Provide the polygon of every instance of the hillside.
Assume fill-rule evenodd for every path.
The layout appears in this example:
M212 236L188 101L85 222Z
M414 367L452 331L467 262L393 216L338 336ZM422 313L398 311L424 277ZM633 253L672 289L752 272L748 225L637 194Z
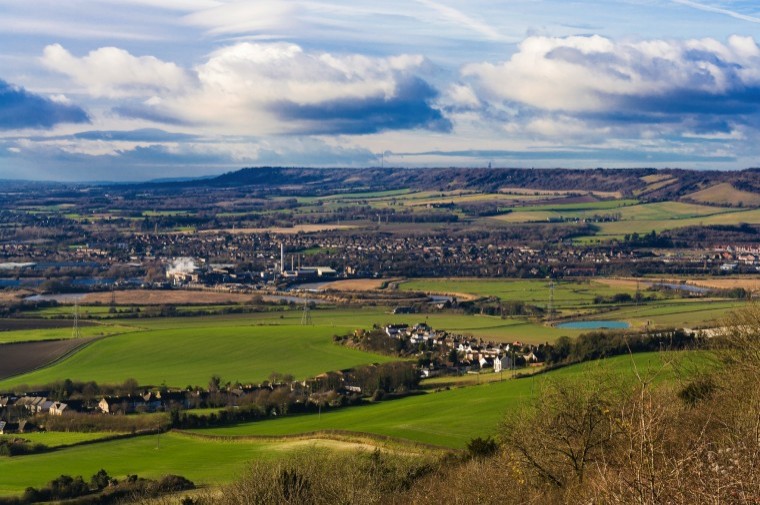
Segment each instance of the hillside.
M682 199L722 205L760 206L760 169L750 169L735 172L670 169L599 169L445 168L306 168L262 167L258 168L246 168L211 179L186 182L182 186L203 187L250 187L290 195L321 194L338 191L389 190L407 188L418 190L470 190L488 192L510 191L515 188L584 193L588 192L618 194L623 197L636 197L649 201L676 200Z

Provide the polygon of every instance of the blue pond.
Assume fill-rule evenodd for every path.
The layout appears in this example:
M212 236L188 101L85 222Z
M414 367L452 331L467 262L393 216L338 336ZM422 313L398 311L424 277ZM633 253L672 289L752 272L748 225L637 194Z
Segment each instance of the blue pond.
M596 329L626 329L630 327L629 323L622 321L600 321L577 321L561 323L556 325L556 328L565 329L589 330Z

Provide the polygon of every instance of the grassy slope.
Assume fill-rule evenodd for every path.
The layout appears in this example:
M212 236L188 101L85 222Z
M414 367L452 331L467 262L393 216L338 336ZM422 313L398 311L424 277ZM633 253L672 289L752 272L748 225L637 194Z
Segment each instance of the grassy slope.
M198 432L230 436L253 435L277 436L332 429L374 433L461 449L470 438L493 434L500 420L508 409L516 408L534 393L540 383L550 377L562 379L581 373L589 367L601 367L613 374L627 374L632 377L632 364L630 356L620 356L605 361L564 368L546 375L541 375L526 379L492 382L473 387L430 393L426 395L379 403L371 406L356 407L325 413L320 416L306 415L205 430ZM638 369L653 371L662 368L662 357L657 353L646 353L633 356ZM673 369L666 367L664 373L672 377Z
M137 379L139 383L157 385L163 382L170 386L205 385L213 374L219 374L226 380L246 382L264 380L273 371L292 374L299 378L309 377L328 370L341 369L364 363L388 361L386 357L361 352L332 344L331 336L337 331L330 327L286 326L217 326L205 327L201 325L182 329L165 329L126 334L95 342L69 358L50 367L0 383L0 388L17 384L42 384L65 378L76 380L94 380L100 383L117 383L131 377Z
M735 205L741 202L745 205L760 205L760 195L734 188L730 183L720 183L699 191L685 195L684 199L689 199L699 202L722 205Z
M208 442L170 433L161 436L159 450L157 436L145 436L68 448L48 453L12 458L0 458L0 494L19 494L28 486L40 486L64 473L72 476L83 475L85 480L102 468L107 470L110 475L122 479L128 474L135 473L143 477L157 477L164 474L181 474L195 481L212 482L230 482L243 468L244 462L260 457L262 453L272 450L264 443L238 443Z
M493 435L506 409L516 408L540 387L541 382L551 377L562 379L582 373L587 368L601 366L612 374L632 374L631 357L623 356L604 361L569 367L530 379L510 380L386 402L370 406L349 408L319 415L300 416L207 430L198 430L198 433L231 436L262 435L276 436L328 429L337 429L388 435L460 449L471 437ZM268 458L312 444L300 441L234 438L227 440L195 438L177 433L168 433L160 436L160 449L157 436L146 436L61 449L50 453L12 458L0 458L0 495L21 493L27 486L40 486L61 474L82 475L86 478L103 468L118 479L132 472L145 477L155 477L169 473L181 474L198 483L213 484L231 481L243 470L246 462L256 458ZM658 371L662 366L661 354L652 353L635 355L634 360L640 370ZM320 441L318 445L336 449L344 449L350 446L340 442ZM673 368L665 367L663 377L674 377Z
M72 338L73 320L72 327L64 328L39 329L7 331L0 332L0 344L6 343L51 340L69 339ZM79 328L81 336L85 337L111 335L132 331L135 329L125 325L117 325L99 324L92 326L82 326Z

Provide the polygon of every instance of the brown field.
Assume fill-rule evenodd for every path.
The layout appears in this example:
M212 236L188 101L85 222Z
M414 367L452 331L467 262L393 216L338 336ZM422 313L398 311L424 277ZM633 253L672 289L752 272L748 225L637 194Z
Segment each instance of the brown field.
M27 296L34 294L33 292L26 290L0 290L0 304L12 303L20 301Z
M269 233L280 234L315 233L325 231L343 230L356 228L356 226L350 225L326 224L304 224L286 228L282 227L260 228L239 228L221 229L203 230L198 233L218 233L241 234Z
M746 290L753 292L758 292L760 289L760 278L756 277L745 277L741 278L731 278L709 279L698 279L688 280L687 283L699 286L718 289L724 289L743 288Z
M666 177L655 182L649 183L646 187L640 190L634 191L634 194L638 196L641 195L652 192L672 184L678 182L678 178L668 178Z
M665 179L669 179L671 177L667 174L654 174L642 177L640 179L648 184L659 182Z
M176 290L125 290L113 292L116 304L121 305L155 305L174 304L178 305L189 304L205 304L243 303L251 301L253 295L247 294L218 292L214 291ZM98 303L106 305L111 303L112 292L88 293L79 303L86 304L93 304Z
M384 283L385 284L401 280L396 278L397 279L352 279L335 281L325 285L321 288L324 290L349 291L368 291L381 289Z
M91 341L93 339L65 339L67 340L18 343L0 345L0 379L26 373L46 365L57 360L81 346Z
M760 194L753 193L737 189L728 183L722 183L707 188L697 192L686 195L684 198L702 203L706 203L722 205L738 205L739 202L746 206L760 206Z

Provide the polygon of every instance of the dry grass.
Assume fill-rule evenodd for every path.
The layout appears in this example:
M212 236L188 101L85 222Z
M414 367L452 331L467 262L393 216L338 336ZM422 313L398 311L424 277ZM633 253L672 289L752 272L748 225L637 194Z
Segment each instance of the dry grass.
M392 282L397 282L401 279L349 279L332 282L324 285L322 289L327 290L354 292L361 292L382 289L383 285Z
M126 290L113 292L116 304L121 305L131 305L204 304L243 303L251 301L252 295L211 291L179 290ZM79 303L92 304L96 303L107 304L111 303L112 292L103 292L87 294Z
M687 281L688 284L717 289L726 289L743 288L748 291L757 292L760 288L760 278L756 277L744 277L742 278L703 279L695 279Z
M34 294L30 291L22 289L18 290L0 290L0 304L4 304L18 302L27 296Z
M651 184L662 181L663 180L668 179L671 177L667 174L653 174L647 176L641 177L641 180L647 183L647 184Z
M729 183L721 183L687 195L683 198L699 202L722 205L736 205L740 202L748 206L756 206L760 205L760 194L753 193L736 189Z

